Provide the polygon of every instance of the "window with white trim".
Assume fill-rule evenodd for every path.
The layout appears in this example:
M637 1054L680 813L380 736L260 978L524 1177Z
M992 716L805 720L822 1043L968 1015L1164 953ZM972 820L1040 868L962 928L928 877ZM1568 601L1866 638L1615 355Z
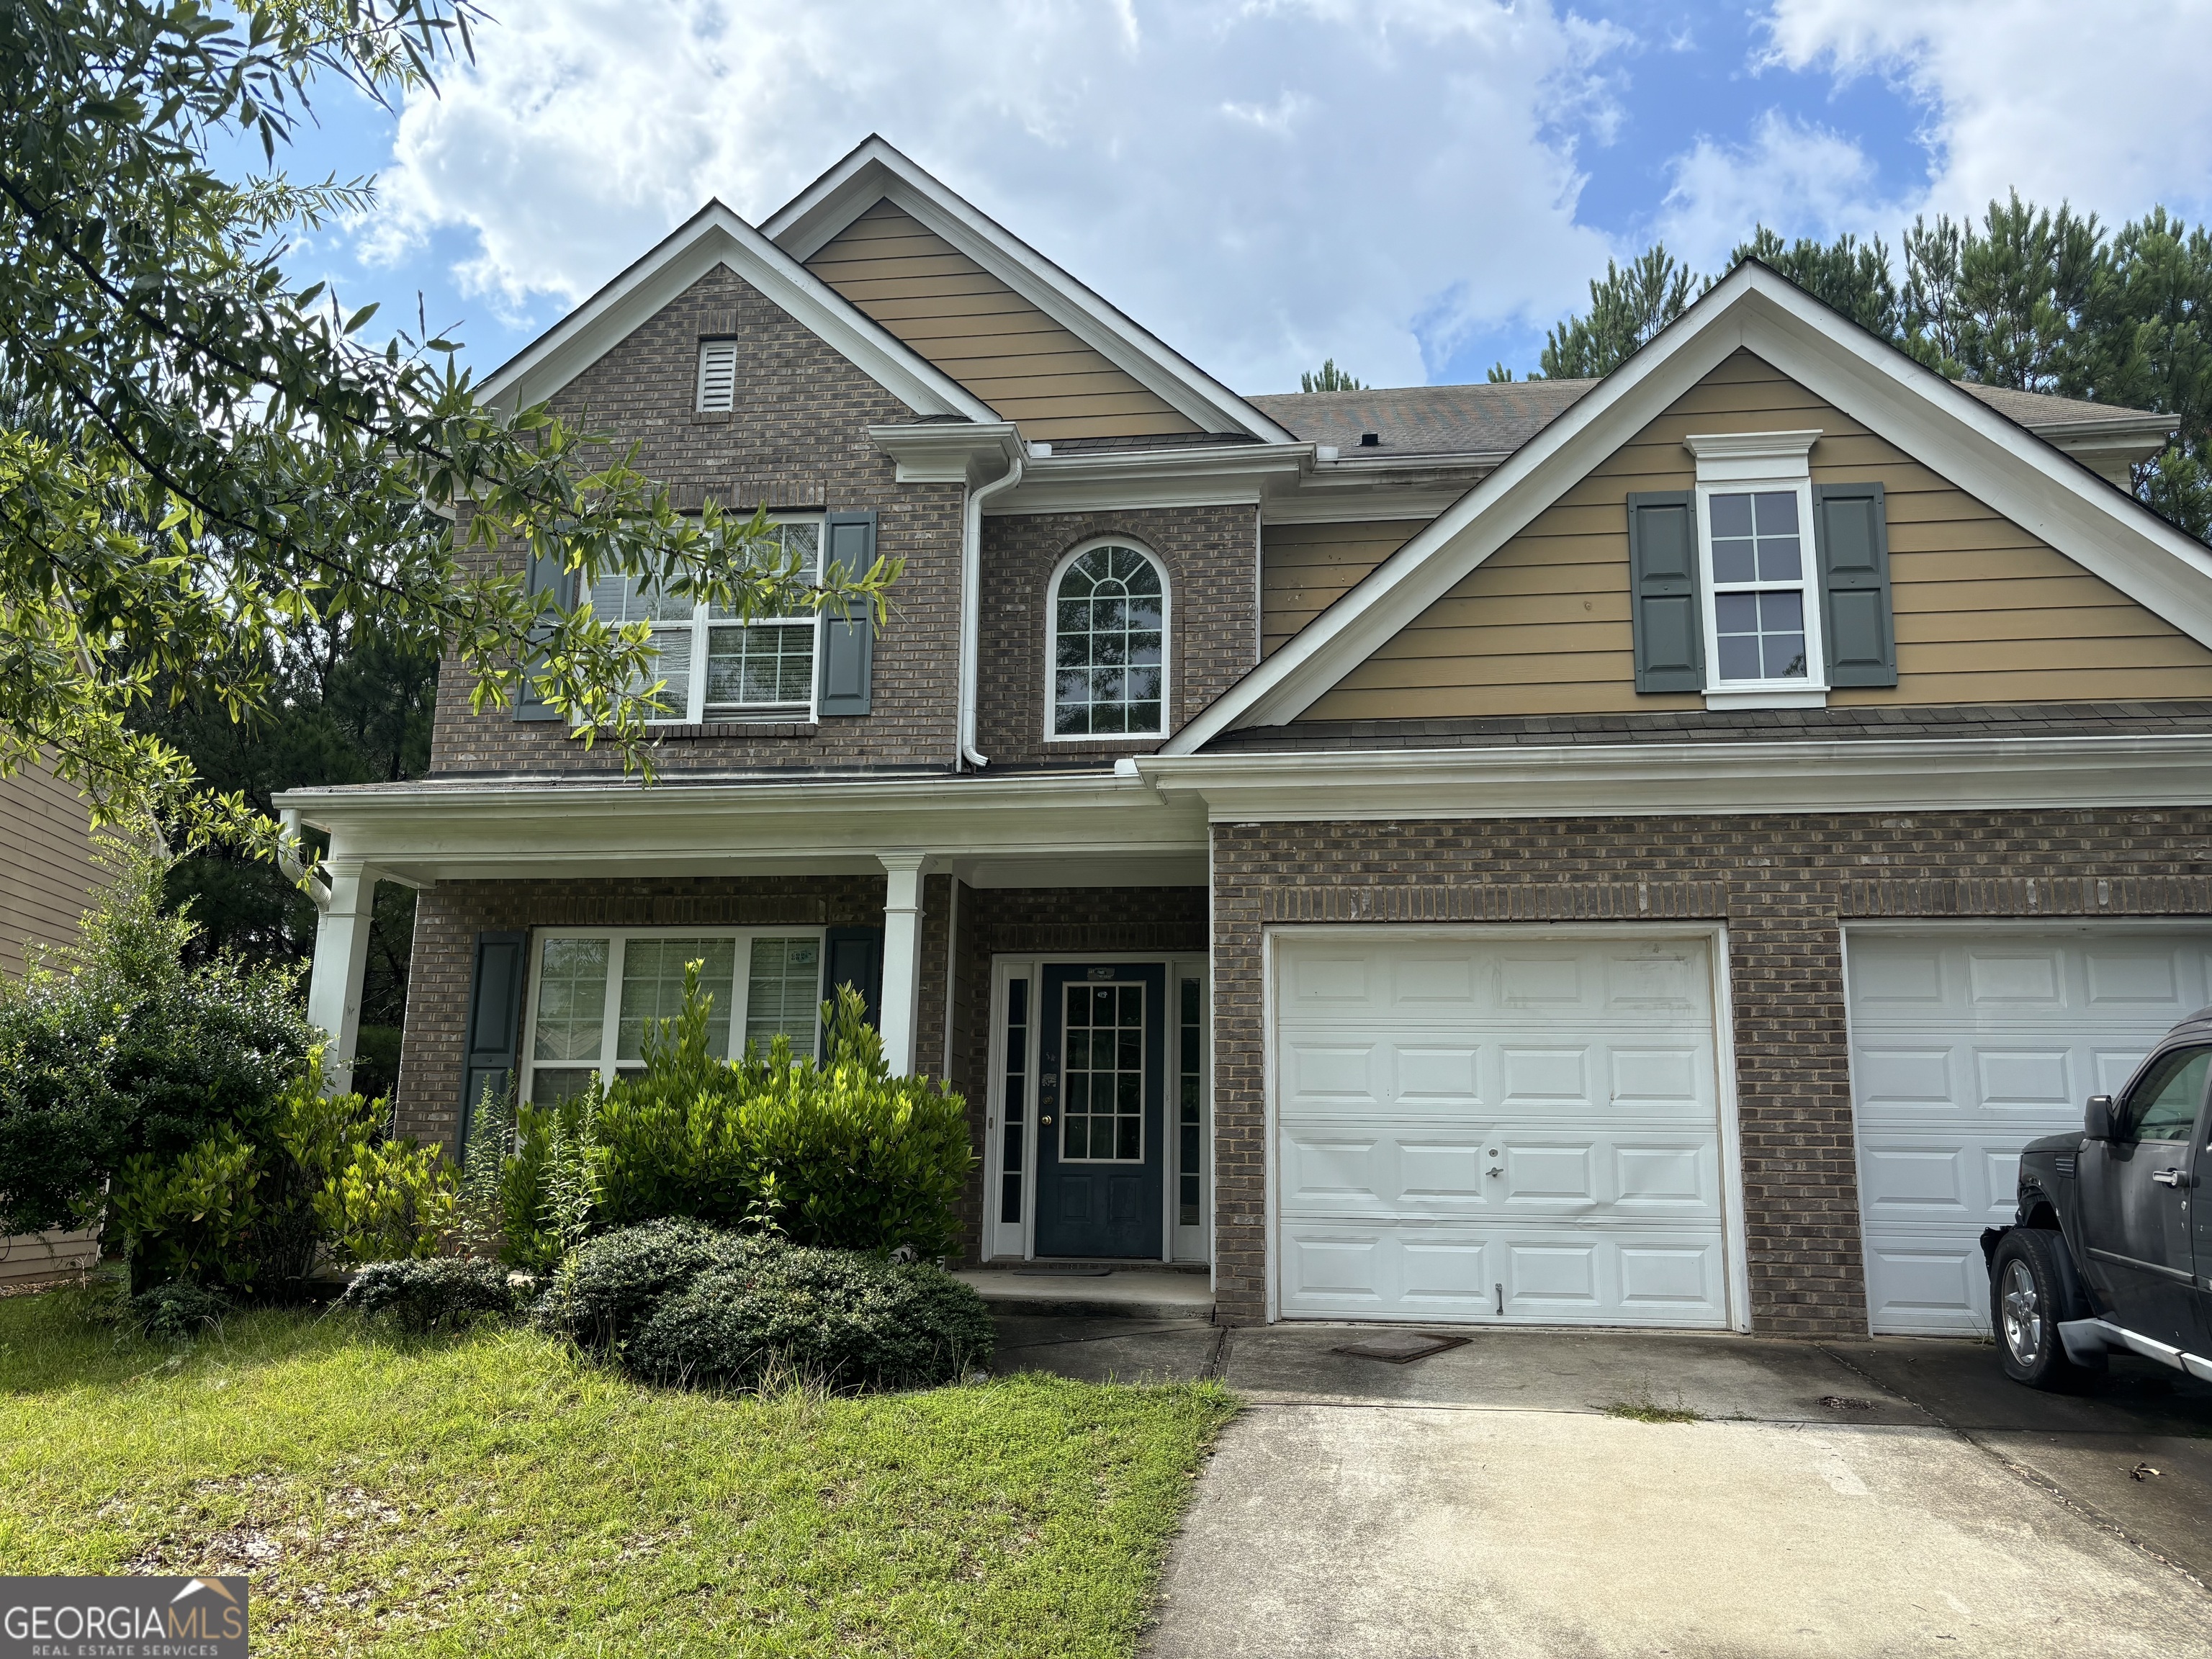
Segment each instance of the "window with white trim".
M1050 672L1048 736L1060 738L1099 736L1158 736L1164 732L1169 595L1164 568L1147 553L1131 545L1111 542L1081 550L1063 563L1054 584L1048 619Z
M589 599L595 612L610 622L649 622L666 711L653 717L658 723L805 719L812 716L819 622L813 614L741 620L724 607L641 590L636 579L616 575L596 583ZM823 522L818 518L781 520L773 527L787 556L796 557L800 580L817 580Z
M658 1023L681 1012L686 964L700 962L702 989L713 996L708 1023L709 1052L723 1059L754 1042L765 1049L778 1035L788 1036L799 1055L816 1053L823 959L821 930L762 928L634 931L607 929L540 929L534 940L529 1022L526 1035L524 1098L542 1105L584 1090L595 1074L605 1080L642 1070L645 1040Z
M1808 453L1817 431L1765 434L1693 435L1685 441L1697 457L1696 516L1702 569L1708 700L1729 702L1811 698L1826 689L1814 555Z

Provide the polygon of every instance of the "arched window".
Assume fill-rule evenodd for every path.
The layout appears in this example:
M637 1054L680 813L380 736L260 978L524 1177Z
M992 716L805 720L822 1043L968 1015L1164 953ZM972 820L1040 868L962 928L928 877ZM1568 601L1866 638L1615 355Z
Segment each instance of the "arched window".
M1109 544L1083 550L1062 567L1053 598L1051 734L1056 737L1103 735L1158 735L1163 732L1168 597L1163 571L1152 557L1132 546Z

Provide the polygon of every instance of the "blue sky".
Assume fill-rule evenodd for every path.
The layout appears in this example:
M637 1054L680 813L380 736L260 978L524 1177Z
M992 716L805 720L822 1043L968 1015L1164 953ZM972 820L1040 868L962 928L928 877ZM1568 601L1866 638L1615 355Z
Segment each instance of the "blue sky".
M494 368L714 194L757 221L874 130L1240 390L1282 391L1327 354L1376 385L1479 379L1492 362L1532 368L1546 327L1578 303L1589 275L1659 239L1705 270L1760 220L1787 234L1895 234L1918 212L1971 211L2009 186L2048 203L2067 197L2116 223L2160 202L2194 218L2212 217L2212 106L2199 82L2212 40L2212 0L1763 0L1762 3L1495 4L1493 0L964 0L958 9L885 0L495 0L474 61L393 113L333 85L286 167L295 174L379 175L380 204L366 220L304 239L289 258L299 279L330 278L349 306L382 301L379 323L453 329L477 370Z

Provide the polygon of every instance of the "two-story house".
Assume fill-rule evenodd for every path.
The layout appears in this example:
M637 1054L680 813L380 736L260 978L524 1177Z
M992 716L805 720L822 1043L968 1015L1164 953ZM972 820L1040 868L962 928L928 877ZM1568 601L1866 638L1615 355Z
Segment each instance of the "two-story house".
M294 793L282 803L332 838L312 1006L347 1051L375 881L421 888L398 1112L408 1130L450 1141L488 1082L543 1102L623 1068L701 959L732 1049L782 1031L810 1044L827 986L861 983L898 1066L944 1075L970 1100L978 1153L969 1255L1209 1263L1222 1316L1699 1327L1776 1332L1969 1331L1985 1320L1978 1229L2008 1210L2017 1147L2063 1126L2212 988L2212 556L2120 487L2171 424L2136 412L1948 383L1755 264L1740 267L1605 380L1257 398L1237 395L875 138L757 228L713 204L488 380L494 398L554 405L641 441L646 468L693 499L771 508L806 559L904 558L890 623L729 620L605 585L592 605L654 625L675 701L647 787L532 707L475 714L448 676L425 781Z

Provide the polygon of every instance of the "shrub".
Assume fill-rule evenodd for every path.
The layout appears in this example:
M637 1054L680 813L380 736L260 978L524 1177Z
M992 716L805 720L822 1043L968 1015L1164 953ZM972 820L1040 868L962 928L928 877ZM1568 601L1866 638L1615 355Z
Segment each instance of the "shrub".
M793 1057L788 1039L780 1037L764 1052L751 1043L734 1063L714 1058L707 1046L711 998L700 993L696 963L690 966L682 1014L647 1035L644 1072L550 1108L522 1108L516 1158L507 1172L505 1210L509 1259L525 1266L550 1265L583 1234L672 1215L767 1231L826 1248L946 1253L957 1243L959 1200L975 1162L963 1097L924 1078L891 1078L859 996L847 987L822 1011L831 1026L827 1064Z
M267 1212L256 1191L264 1173L255 1148L227 1124L176 1158L160 1159L143 1152L129 1157L117 1176L111 1206L131 1255L132 1291L171 1281L250 1285L258 1265L253 1246Z
M356 1273L336 1307L369 1318L388 1318L410 1334L422 1334L439 1328L459 1328L486 1320L506 1320L515 1315L520 1298L506 1268L496 1261L450 1258L407 1259L370 1263Z
M334 1255L346 1262L381 1262L400 1258L423 1259L437 1254L454 1217L459 1177L437 1146L421 1146L410 1140L387 1140L358 1146L349 1161L314 1195L314 1212L327 1233Z
M33 963L20 982L0 979L0 1235L86 1222L100 1211L103 1187L136 1156L165 1164L188 1156L225 1125L259 1146L277 1100L305 1062L315 1033L297 1009L296 969L249 968L227 955L187 966L198 929L188 914L161 911L166 860L137 848L109 842L99 855L109 875L71 950Z
M590 1240L562 1264L550 1288L532 1313L537 1324L599 1352L617 1349L627 1340L636 1322L665 1295L680 1290L704 1271L742 1263L762 1247L758 1243L689 1219L661 1219L605 1234Z
M130 1321L146 1336L157 1340L187 1341L208 1328L219 1328L222 1318L232 1310L229 1300L218 1292L191 1281L173 1281L135 1296L128 1304Z
M833 1386L894 1389L931 1386L957 1379L969 1365L991 1357L994 1328L978 1293L933 1264L896 1264L872 1255L760 1241L746 1260L731 1267L709 1268L656 1302L621 1351L623 1365L648 1380L700 1386L747 1387L786 1367Z

